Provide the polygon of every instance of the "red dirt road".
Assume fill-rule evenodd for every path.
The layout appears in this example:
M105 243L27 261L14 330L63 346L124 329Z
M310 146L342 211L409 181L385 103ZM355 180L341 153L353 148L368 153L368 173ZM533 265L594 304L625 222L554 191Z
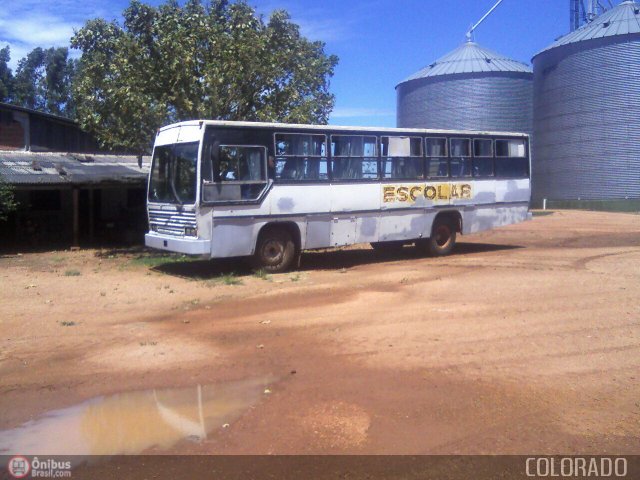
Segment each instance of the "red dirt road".
M152 268L131 259L134 255L92 251L29 254L0 257L0 429L12 429L51 410L68 407L93 397L154 388L212 385L252 378L268 378L267 391L226 425L215 426L201 442L182 440L168 448L153 447L146 452L293 454L336 453L640 454L640 215L562 211L518 225L461 238L457 253L447 258L420 258L408 248L402 254L384 257L368 248L306 253L301 272L261 278L235 262L164 263ZM238 270L239 285L226 285L216 278Z

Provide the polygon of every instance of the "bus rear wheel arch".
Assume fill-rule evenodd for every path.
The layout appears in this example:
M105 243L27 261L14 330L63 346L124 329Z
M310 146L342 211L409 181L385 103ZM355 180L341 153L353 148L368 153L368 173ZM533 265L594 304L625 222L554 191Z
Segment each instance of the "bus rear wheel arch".
M294 265L299 255L299 245L296 241L298 237L295 234L294 228L287 224L274 224L265 226L260 232L256 245L256 249L253 258L253 263L256 268L260 268L269 273L281 273L290 270Z
M417 243L418 247L433 257L449 255L453 250L456 243L457 232L461 232L461 219L458 213L453 213L445 212L438 215L434 220L431 231L430 237Z

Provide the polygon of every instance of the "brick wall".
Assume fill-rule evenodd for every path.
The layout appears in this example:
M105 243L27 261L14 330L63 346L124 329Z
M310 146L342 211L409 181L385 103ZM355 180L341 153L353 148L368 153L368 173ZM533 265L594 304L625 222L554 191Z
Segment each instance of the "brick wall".
M9 123L0 122L0 150L20 150L24 148L24 132L22 126L17 122L13 121Z

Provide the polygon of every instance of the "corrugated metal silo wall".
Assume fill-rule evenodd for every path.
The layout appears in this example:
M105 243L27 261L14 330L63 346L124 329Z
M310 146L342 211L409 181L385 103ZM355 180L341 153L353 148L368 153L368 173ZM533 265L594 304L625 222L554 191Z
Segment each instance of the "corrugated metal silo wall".
M526 73L493 73L487 74L461 74L413 80L397 86L397 127L402 127L482 130L520 132L530 133L532 129L532 101L533 75Z
M543 53L534 58L534 116L532 182L534 204L539 204L543 198L554 200L622 199L640 197L640 144L638 131L640 127L640 36L626 36L622 39L616 37L563 46Z

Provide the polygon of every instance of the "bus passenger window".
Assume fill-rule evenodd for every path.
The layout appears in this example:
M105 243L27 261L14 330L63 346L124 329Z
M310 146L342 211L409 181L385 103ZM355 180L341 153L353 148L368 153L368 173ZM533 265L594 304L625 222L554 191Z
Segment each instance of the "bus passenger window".
M474 139L474 157L493 157L493 143L491 139Z
M219 157L218 168L215 177L217 181L228 181L239 180L239 167L238 152L236 148L230 147L221 147L219 153Z
M327 171L327 158L320 159L314 158L276 158L275 169L275 176L276 180L283 181L291 180L298 181L325 180L328 178Z
M446 138L437 138L429 137L425 139L426 153L426 169L425 173L427 178L440 178L449 176L449 168L447 154L447 142Z
M228 146L221 146L219 152L218 168L216 177L221 181L264 181L266 177L264 161L264 148L260 147Z
M488 177L494 175L493 156L493 141L490 139L474 139L473 144L474 149L473 168L473 177Z
M218 150L217 161L214 162L213 169L214 183L203 183L203 201L227 201L250 200L258 198L265 187L267 183L266 158L266 147L221 145Z
M362 171L362 178L367 179L378 179L378 163L377 158L365 158L362 162L361 173Z
M426 157L447 157L447 145L446 138L433 138L429 137L425 139L426 149Z
M529 175L529 168L528 159L526 155L526 144L524 139L498 139L496 143L495 176L505 178L527 178Z
M382 170L383 178L406 179L420 179L424 178L422 152L422 140L418 137L381 137L382 165Z
M472 164L470 156L471 152L469 139L452 138L450 141L450 151L451 155L450 162L450 173L451 177L469 177L472 173Z
M331 135L331 147L332 159L331 166L332 178L336 180L355 180L378 179L377 141L376 137L370 137L351 135Z
M451 157L470 157L470 143L469 139L461 139L453 138L450 140L451 144Z
M516 139L508 140L504 139L496 140L496 157L526 157L526 153L525 142L523 139Z
M275 176L277 181L301 181L324 180L328 179L326 136L318 134L275 133L275 150L276 154L275 165Z

